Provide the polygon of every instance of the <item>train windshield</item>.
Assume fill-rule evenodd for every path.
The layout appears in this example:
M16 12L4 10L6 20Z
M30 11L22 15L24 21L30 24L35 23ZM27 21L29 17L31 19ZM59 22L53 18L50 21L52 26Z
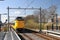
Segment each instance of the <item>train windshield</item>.
M17 17L16 20L24 20L24 18L22 17Z

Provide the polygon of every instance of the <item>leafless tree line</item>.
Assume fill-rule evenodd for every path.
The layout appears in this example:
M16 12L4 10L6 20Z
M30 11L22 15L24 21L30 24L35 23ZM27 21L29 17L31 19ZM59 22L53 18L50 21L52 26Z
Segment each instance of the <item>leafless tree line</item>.
M57 7L54 5L52 5L52 6L46 9L42 9L41 7L41 18L42 22L47 22L53 18L54 17L56 17L57 12L56 14ZM33 14L35 17L39 19L40 17L40 10L38 10L34 11L34 14Z

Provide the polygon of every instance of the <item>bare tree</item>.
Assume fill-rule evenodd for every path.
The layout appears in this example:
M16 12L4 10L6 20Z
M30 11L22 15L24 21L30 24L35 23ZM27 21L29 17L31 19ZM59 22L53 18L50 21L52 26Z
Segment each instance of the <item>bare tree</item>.
M50 18L52 18L52 15L55 16L57 7L54 5L52 5L52 6L48 8Z
M47 9L43 9L41 12L42 14L42 18L43 22L47 22L48 17L48 13Z
M42 9L41 12L41 16L42 22L47 22L47 20L46 20L48 16L47 15L48 13L47 9ZM40 10L36 11L35 10L33 15L37 18L39 19L40 15Z
M43 22L48 22L48 20L49 20L53 17L51 16L55 16L57 7L54 5L53 5L47 9L42 9L41 12L42 19L41 17L42 21ZM35 10L33 15L37 18L38 18L40 14L40 10L36 10L36 12Z

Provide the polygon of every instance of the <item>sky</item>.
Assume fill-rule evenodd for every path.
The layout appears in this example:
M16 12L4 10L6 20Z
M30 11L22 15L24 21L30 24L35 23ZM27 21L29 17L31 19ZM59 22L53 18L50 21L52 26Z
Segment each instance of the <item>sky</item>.
M8 6L12 8L16 7L17 9L18 7L25 8L28 7L28 8L34 7L34 8L40 8L40 7L44 9L46 9L49 8L51 5L56 5L57 6L57 13L58 13L58 15L60 15L60 0L4 0L4 1L0 1L0 14L4 14L4 13L7 13L7 8ZM22 13L23 11L20 10L12 10L10 11L10 15L17 15L18 12L18 15L21 15L21 14L19 14L19 13L22 13L22 16L24 13ZM3 22L7 19L6 15L5 16L4 15L2 15L2 18L1 18ZM31 12L28 12L27 15L31 14ZM31 1L34 1L31 3ZM13 12L14 12L14 13Z

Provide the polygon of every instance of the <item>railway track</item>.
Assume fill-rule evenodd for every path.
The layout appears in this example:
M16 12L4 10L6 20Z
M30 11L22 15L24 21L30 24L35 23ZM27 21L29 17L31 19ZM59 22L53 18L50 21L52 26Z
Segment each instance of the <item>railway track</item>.
M41 37L37 36L32 33L21 33L19 34L23 36L22 37L26 40L46 40Z
M60 38L59 38L52 36L41 33L42 34L36 33L32 33L34 34L47 40L60 40Z
M22 37L26 40L60 40L60 39L54 37L48 36L44 34L44 35L37 33L20 33L18 34L23 36Z
M28 31L27 30L24 30L22 33L18 33L18 35L21 35L22 39L21 40L25 39L24 40L60 40L60 39L52 36L50 36L43 33L37 33L33 31L31 32L31 30L28 30ZM26 31L26 33L24 33ZM30 32L29 32L30 31Z

